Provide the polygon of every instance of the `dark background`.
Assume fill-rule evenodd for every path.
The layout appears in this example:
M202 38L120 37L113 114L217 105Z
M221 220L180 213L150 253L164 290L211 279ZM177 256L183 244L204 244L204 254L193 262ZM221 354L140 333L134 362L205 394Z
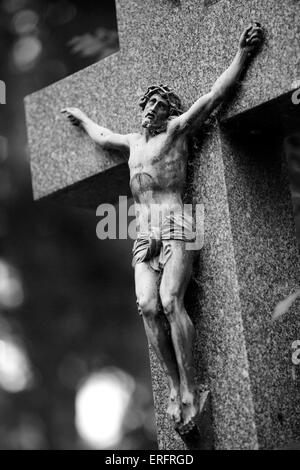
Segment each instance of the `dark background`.
M88 1L71 0L55 1L27 0L0 0L0 79L6 83L6 104L0 105L0 394L0 449L75 449L88 448L92 443L82 438L76 427L77 414L75 405L78 392L90 377L103 378L108 371L115 384L116 389L125 390L129 398L120 416L119 435L111 445L100 439L92 445L100 448L131 449L156 449L154 416L147 345L141 321L136 312L133 276L131 265L131 240L100 241L96 237L97 216L92 212L32 202L32 196L23 97L85 67L118 50L118 40L114 0ZM102 428L109 425L109 414L102 414L95 404L94 421ZM99 392L99 404L114 410L113 400Z

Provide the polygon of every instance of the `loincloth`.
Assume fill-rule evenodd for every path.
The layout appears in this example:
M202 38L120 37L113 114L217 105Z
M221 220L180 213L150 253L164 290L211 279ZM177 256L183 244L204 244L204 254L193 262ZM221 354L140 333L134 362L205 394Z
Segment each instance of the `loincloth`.
M163 268L172 254L171 244L167 240L180 240L186 242L191 242L195 241L195 235L193 232L193 218L183 213L175 213L165 217L160 227L154 227L149 230L150 231L138 233L137 239L135 241L132 252L133 254L132 266L134 267L137 263L148 262L150 267L154 270L160 272Z

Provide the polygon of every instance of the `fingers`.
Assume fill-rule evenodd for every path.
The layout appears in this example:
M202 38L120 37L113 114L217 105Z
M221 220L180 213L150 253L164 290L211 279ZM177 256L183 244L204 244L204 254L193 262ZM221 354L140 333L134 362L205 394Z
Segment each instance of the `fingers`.
M257 43L261 40L262 40L263 35L263 31L259 22L252 22L247 26L242 34L240 41L242 41L240 43L243 47L251 45Z
M253 26L252 24L249 24L247 28L245 28L241 35L240 40L243 43L245 43L250 32Z
M257 33L262 34L263 32L262 28L258 26L254 27L253 26L251 33L250 33L251 35L255 33Z
M254 21L246 27L241 36L239 44L240 47L245 50L248 51L249 55L259 48L263 41L264 36L264 32L263 29L258 21Z
M247 28L245 29L244 34L245 32L248 36L254 33L255 32L261 31L262 32L263 30L260 23L258 22L254 22L250 24L249 24Z
M257 39L250 40L252 41L248 43L249 46L254 47L255 47L261 44L261 40L257 38Z
M255 39L261 40L262 38L262 34L259 32L255 32L257 33L250 34L252 35L248 37L246 41L247 43L247 44L252 42Z
M252 29L253 25L251 22L246 28L244 31L244 34L247 33Z
M261 42L263 37L263 33L261 29L255 29L247 39L246 41L247 45L251 45L260 43Z
M258 47L261 43L263 39L263 30L260 23L258 22L253 22L251 28L247 28L248 32L246 40L246 45L254 48Z
M64 113L71 113L74 108L67 107L65 108L64 108L59 112Z
M61 110L61 113L66 114L67 119L69 120L72 125L76 126L80 126L80 120L72 114L73 110L73 108L65 108Z
M66 117L71 120L71 119L75 119L75 118L72 113L71 108L65 108L61 110L61 113L66 114Z
M262 35L263 33L263 31L261 27L253 27L249 33L248 32L248 37L251 37L256 34L257 35Z
M68 107L61 109L60 113L66 113L73 114L77 113L77 114L81 112L78 108L71 107Z
M71 124L75 126L79 126L80 125L80 121L76 118L74 116L70 115L71 116L67 116L67 117L71 123Z

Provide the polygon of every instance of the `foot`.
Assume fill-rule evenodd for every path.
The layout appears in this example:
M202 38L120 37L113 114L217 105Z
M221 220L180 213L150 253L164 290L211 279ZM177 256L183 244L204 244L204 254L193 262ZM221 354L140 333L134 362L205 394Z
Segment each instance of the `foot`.
M181 415L180 396L179 391L171 391L169 399L169 403L168 405L167 412L175 424L179 424L181 420Z
M182 394L182 400L181 398L182 408L182 423L183 428L187 428L188 429L195 425L195 421L197 414L198 416L199 409L197 401L196 393L192 393L191 391L187 390L185 390Z

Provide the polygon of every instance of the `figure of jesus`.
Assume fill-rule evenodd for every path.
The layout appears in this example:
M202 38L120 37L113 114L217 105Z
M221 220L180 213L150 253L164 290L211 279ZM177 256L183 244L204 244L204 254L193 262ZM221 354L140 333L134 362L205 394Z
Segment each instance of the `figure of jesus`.
M193 349L194 327L184 305L184 295L191 276L194 252L188 249L186 244L190 237L192 221L183 211L182 197L186 181L186 170L190 137L198 133L202 123L219 104L226 99L228 93L239 79L246 65L262 43L263 31L258 22L251 24L245 29L240 38L237 52L230 66L216 81L209 92L198 99L188 110L184 112L179 97L165 85L151 86L140 100L142 111L141 132L122 135L100 126L91 120L78 108L66 108L62 110L73 125L80 125L93 141L106 149L118 149L127 153L130 172L130 185L135 204L139 208L136 212L138 231L133 250L133 263L135 274L135 286L138 308L143 320L148 341L155 353L168 380L169 388L169 401L167 410L176 428L185 433L194 428L199 406L196 399L192 347ZM160 209L161 215L159 223L151 221L151 209L154 205ZM170 327L170 335L165 326L165 320L161 315L165 315Z

